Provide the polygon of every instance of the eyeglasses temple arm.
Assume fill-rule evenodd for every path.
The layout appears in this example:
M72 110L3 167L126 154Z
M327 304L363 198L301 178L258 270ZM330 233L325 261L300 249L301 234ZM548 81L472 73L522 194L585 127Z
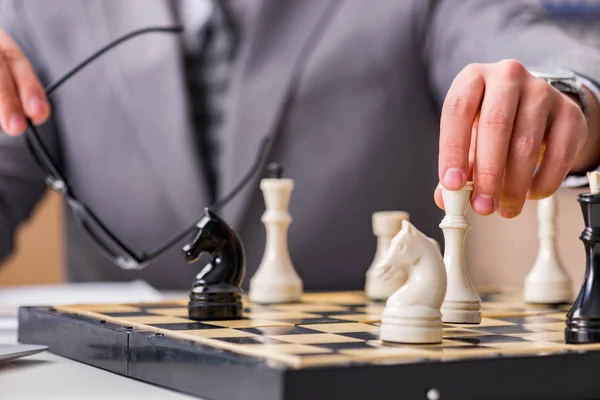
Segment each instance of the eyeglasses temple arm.
M104 231L104 234L108 236L116 245L120 247L119 251L126 253L128 257L132 257L138 262L142 261L142 257L140 257L130 248L124 243L120 240L117 237L108 227L104 225L98 217L89 209L82 205L75 208L81 215L83 222L90 220ZM96 237L99 244L101 242L98 236L91 230L87 230Z
M267 146L272 137L268 136L262 140L255 162L247 173L240 182L227 196L216 202L212 206L208 207L212 210L220 208L232 199L248 182L258 169L264 157ZM192 233L197 224L196 223L177 234L173 236L154 251L145 255L144 258L149 259L153 259L188 235Z
M84 60L58 80L47 86L46 93L48 96L74 75L93 61L108 51L120 44L132 38L146 33L155 32L164 32L179 33L183 32L183 27L179 26L172 27L149 27L131 32L111 42Z
M39 161L42 161L50 170L51 174L65 183L62 174L59 172L54 163L48 156L49 152L44 143L40 139L38 135L35 127L29 118L27 119L27 123L29 129L25 131L25 137L28 142L31 146L37 147L39 153L36 153L43 159Z
M165 242L158 248L151 253L147 253L142 257L145 259L151 260L155 258L184 238L193 232L197 224L195 224L187 228L181 232L173 236Z
M265 155L267 146L271 139L271 136L266 136L262 141L256 158L254 163L251 167L247 173L243 178L238 184L228 195L214 203L214 204L208 208L212 210L217 210L224 206L236 196L243 188L257 171L260 166Z
M84 60L67 73L61 78L47 86L46 93L49 96L65 82L96 59L113 48L126 41L142 34L153 32L162 32L179 33L183 32L183 27L179 26L173 27L151 27L145 28L131 32L111 42ZM263 139L256 160L246 175L239 183L228 195L216 202L209 208L214 209L219 209L233 199L243 188L257 171L260 166L266 152L267 146L272 137L268 136ZM152 259L192 232L196 225L187 228L167 241L155 251L147 254L148 258ZM95 221L99 223L99 220L88 210ZM123 245L117 238L116 242ZM105 229L112 237L113 235L109 231Z

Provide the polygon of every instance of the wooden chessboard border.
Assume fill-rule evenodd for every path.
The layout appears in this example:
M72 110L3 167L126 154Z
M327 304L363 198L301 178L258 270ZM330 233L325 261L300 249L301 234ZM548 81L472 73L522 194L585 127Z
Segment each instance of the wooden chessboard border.
M595 372L600 362L599 346L543 352L533 355L526 351L496 353L472 358L410 359L375 362L307 365L299 367L288 359L255 356L213 346L213 341L187 340L138 323L124 324L122 319L98 319L102 314L88 310L84 313L79 305L54 307L22 307L19 317L19 340L24 343L48 345L51 352L129 377L207 399L305 400L342 398L348 400L371 398L425 398L429 390L436 389L443 399L463 398L592 398L600 392L600 385ZM540 307L532 307L519 314L524 304L513 293L494 296L483 293L484 311L508 318L518 315L530 316L540 313ZM113 305L113 311L126 310L129 305ZM565 313L569 306L561 306L555 318ZM328 294L311 294L308 299L317 299ZM481 328L495 331L494 322ZM95 306L97 310L108 305ZM144 303L151 307L157 303ZM183 308L185 300L178 303Z

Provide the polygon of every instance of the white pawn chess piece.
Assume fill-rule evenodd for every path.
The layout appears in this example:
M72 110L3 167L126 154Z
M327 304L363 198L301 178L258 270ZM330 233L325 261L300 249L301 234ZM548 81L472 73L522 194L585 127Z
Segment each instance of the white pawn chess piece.
M402 229L393 239L386 255L381 261L377 269L382 280L392 276L399 270L404 270L408 277L404 285L388 298L381 319L380 340L388 342L422 344L433 343L439 343L443 340L442 317L440 309L445 295L447 282L444 262L436 242L417 230L408 220L402 222Z
M532 269L525 279L524 292L524 300L529 303L549 304L564 303L568 302L572 300L572 286L570 278L566 272L557 253L556 242L556 231L557 199L555 194L551 196L538 201L538 218L539 228L538 232L539 244L539 250L534 265Z
M590 191L591 194L599 194L600 192L600 171L593 171L587 173L588 181L589 181Z
M467 232L471 225L466 217L466 211L473 188L473 182L468 182L462 189L450 191L440 185L446 214L439 226L443 231L445 241L444 262L446 267L448 283L445 299L441 308L443 321L447 323L470 323L477 324L481 322L481 301L469 280L465 258L465 240Z
M267 304L278 303L286 303L299 301L303 293L303 283L295 270L289 254L287 238L288 228L292 220L288 211L288 207L294 184L292 179L272 178L261 179L260 187L265 199L266 209L261 219L266 228L266 243L264 255L257 271L250 281L249 298L252 302Z
M380 262L386 255L393 237L396 236L401 229L404 220L409 220L409 213L402 211L379 211L372 214L372 225L373 233L377 239L376 251L372 262L366 274L365 294L367 298L376 301L384 301L397 290L406 282L407 275L403 270L399 270L387 280L380 279L376 271Z

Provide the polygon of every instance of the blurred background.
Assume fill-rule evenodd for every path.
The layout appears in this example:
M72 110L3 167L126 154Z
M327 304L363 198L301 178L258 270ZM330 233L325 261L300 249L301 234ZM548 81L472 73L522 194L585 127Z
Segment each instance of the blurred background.
M495 214L488 217L482 217L471 213L469 217L472 227L467 236L467 261L470 274L474 284L478 286L501 285L522 286L524 278L534 263L538 248L537 230L538 230L536 202L531 201L526 203L523 213L513 220L506 220ZM54 283L64 282L64 274L62 266L62 205L60 199L53 193L48 193L36 211L31 221L21 229L18 235L15 252L0 268L0 286ZM557 244L559 255L572 280L575 294L577 293L584 273L585 259L584 246L578 238L584 226L577 198L577 194L588 189L563 189L558 193ZM375 250L375 236L371 247Z
M0 287L16 285L56 283L63 282L65 278L62 266L63 253L62 244L62 202L59 196L55 193L48 192L38 206L31 220L20 229L15 244L16 249L12 256L0 264Z
M469 217L472 227L467 236L467 263L472 281L476 285L509 285L522 286L524 278L532 266L538 251L536 202L528 202L520 216L512 220L506 220L495 214L486 218L470 213ZM63 267L62 218L63 208L58 195L49 192L38 206L32 219L20 229L16 240L15 251L11 257L0 264L0 287L33 284L60 283L66 281ZM558 194L558 233L557 243L559 255L572 280L575 291L578 291L584 273L585 263L584 249L579 237L584 226L577 198L578 193L588 189L563 189ZM570 30L579 39L594 47L600 46L598 16L600 12L600 2L575 0L567 2L552 0L540 0L550 14L564 17L564 28ZM571 18L578 18L579 24L568 23ZM375 252L375 236L370 246Z

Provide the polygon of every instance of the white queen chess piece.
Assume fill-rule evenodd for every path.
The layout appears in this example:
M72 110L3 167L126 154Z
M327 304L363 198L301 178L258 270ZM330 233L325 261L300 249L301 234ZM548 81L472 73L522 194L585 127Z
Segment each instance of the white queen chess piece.
M407 276L404 271L399 270L387 280L382 280L377 273L377 268L382 258L386 256L388 250L392 239L401 230L403 221L410 219L409 213L402 211L379 211L372 214L372 224L373 234L377 237L376 251L372 262L366 274L365 293L366 297L375 301L384 301L405 283Z
M380 278L385 279L392 276L399 270L404 271L408 278L402 287L389 297L382 315L380 337L383 342L410 343L416 344L441 343L443 336L441 307L446 291L446 273L443 259L436 242L419 231L408 221L404 219L401 230L393 239L386 255L382 259L377 269Z
M266 228L266 242L264 255L257 271L250 281L249 298L252 302L267 304L274 303L286 303L299 301L303 293L303 283L296 271L290 258L287 239L288 229L292 219L288 211L289 203L294 184L293 180L281 178L281 167L275 165L270 167L273 177L262 179L260 185L265 201L266 209L261 219Z
M439 226L443 231L445 242L444 261L447 273L448 285L444 302L441 308L443 321L447 323L472 323L477 324L481 322L481 301L469 280L465 258L465 240L467 232L471 225L466 217L466 213L473 187L473 182L469 182L460 190L448 190L439 184L443 199L446 214Z
M564 303L572 301L572 286L570 278L562 264L556 248L556 230L557 204L556 194L538 201L538 208L537 206L539 229L538 228L539 248L535 262L532 269L525 279L524 292L524 300L529 303L548 304Z

